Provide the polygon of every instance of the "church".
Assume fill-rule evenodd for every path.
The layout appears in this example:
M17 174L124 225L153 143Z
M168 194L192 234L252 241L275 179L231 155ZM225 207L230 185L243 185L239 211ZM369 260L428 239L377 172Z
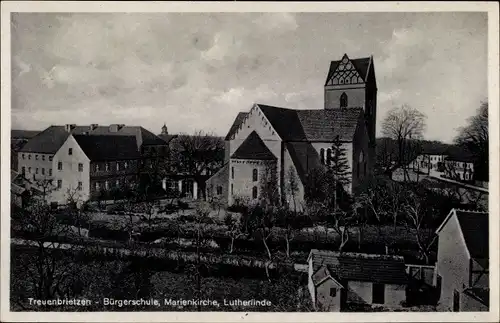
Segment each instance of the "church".
M350 59L346 54L339 60L331 61L324 87L324 108L298 110L255 103L248 112L239 112L225 138L225 165L207 181L207 197L216 197L230 205L240 201L253 203L259 199L263 176L268 176L270 168L274 171L279 195L292 206L303 205L304 199L304 187L307 182L307 176L312 169L324 166L331 151L332 143L338 138L342 143L350 170L350 182L345 189L350 192L366 178L372 174L375 161L375 145L377 89L373 57ZM288 189L290 182L296 183L293 190Z

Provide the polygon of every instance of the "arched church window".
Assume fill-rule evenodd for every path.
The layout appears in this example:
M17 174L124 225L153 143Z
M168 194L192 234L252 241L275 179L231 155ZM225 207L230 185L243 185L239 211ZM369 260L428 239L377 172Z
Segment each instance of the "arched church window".
M340 106L341 108L346 107L347 107L348 103L348 98L345 92L343 93L342 94L340 98Z
M252 176L253 183L254 181L255 183L258 179L258 173L257 169L253 169Z
M357 83L358 81L358 80L357 76L352 76L351 84L352 83Z
M332 161L332 151L329 147L329 149L327 149L327 154L326 161L327 165L330 165Z
M257 198L258 194L258 190L256 186L255 185L252 189L252 198L255 199Z
M325 151L322 147L320 150L320 158L321 164L325 164Z
M362 164L363 166L363 171L362 175L364 176L366 172L366 164L364 158L364 152L362 151L361 150L358 158L357 169L358 178L359 178L361 174L360 172L360 168Z

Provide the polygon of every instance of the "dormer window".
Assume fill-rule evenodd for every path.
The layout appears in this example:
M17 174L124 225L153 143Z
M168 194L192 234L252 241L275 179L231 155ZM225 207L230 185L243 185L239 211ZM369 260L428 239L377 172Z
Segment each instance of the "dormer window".
M343 93L342 94L340 98L340 107L342 108L346 108L348 104L348 98L345 92Z

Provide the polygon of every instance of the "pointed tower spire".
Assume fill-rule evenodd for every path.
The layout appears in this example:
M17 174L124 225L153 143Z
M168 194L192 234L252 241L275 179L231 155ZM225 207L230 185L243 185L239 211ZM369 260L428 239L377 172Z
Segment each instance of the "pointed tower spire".
M162 132L160 133L164 134L168 134L168 130L165 122L164 125L162 127Z

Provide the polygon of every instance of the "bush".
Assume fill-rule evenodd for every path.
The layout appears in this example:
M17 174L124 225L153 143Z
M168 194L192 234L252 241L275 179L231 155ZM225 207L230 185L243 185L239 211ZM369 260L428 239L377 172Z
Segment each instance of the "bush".
M120 213L121 211L122 215L125 210L125 208L124 204L120 203L118 203L106 207L106 210L107 214L118 214L119 211Z
M190 209L189 208L189 204L185 202L179 200L178 199L177 204L179 208L179 209L184 210Z

